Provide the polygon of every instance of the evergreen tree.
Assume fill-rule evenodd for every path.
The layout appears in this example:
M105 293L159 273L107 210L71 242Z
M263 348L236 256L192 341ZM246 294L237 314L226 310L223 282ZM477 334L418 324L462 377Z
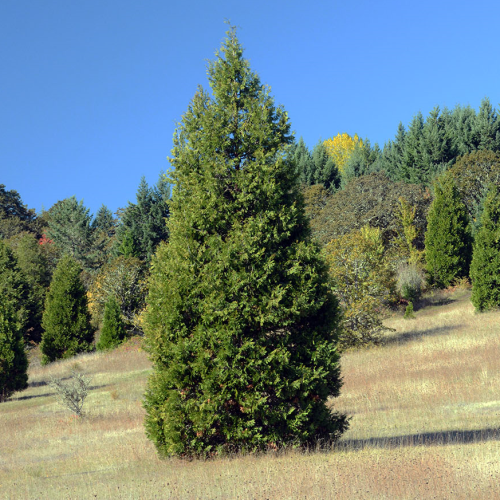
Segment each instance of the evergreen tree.
M500 306L500 193L497 186L491 185L485 200L481 226L475 240L471 268L472 290L471 300L476 309L480 311L491 308Z
M342 180L342 187L346 187L349 182L361 176L374 172L378 170L374 164L380 160L380 149L377 143L372 149L369 139L365 139L362 144L357 143L355 148L348 160L346 166Z
M62 253L68 254L75 258L85 270L89 272L93 270L97 267L97 258L95 244L94 232L91 225L92 220L92 216L89 211L83 204L83 199L79 203L74 196L56 203L49 211L47 216L48 220L48 224L47 237L52 240Z
M16 324L16 328L25 333L29 319L29 294L28 285L22 271L19 266L16 258L12 251L2 239L0 239L0 296L15 318Z
M21 271L26 290L25 300L23 308L26 309L26 321L24 333L25 340L38 343L41 339L42 329L41 324L46 292L50 282L50 274L48 262L42 246L32 233L21 233L18 235L14 236L7 241L16 258L19 270ZM19 284L15 286L20 291Z
M41 237L43 222L37 218L34 209L29 209L24 205L18 192L14 190L6 190L5 184L0 184L0 238L7 239L22 232L29 232L34 233L37 237Z
M472 243L470 225L466 209L460 198L456 185L448 176L435 183L435 197L429 209L425 239L426 264L430 282L442 288L449 286L455 278L468 277L472 250Z
M23 334L18 322L17 315L10 302L2 295L0 295L0 403L8 398L13 392L22 390L26 388L28 378L27 374L28 362L23 340Z
M301 137L298 142L293 148L293 158L295 162L297 170L298 175L300 180L303 184L310 185L314 183L313 179L314 177L314 169L312 161L311 154L308 149L302 137Z
M70 357L78 353L92 350L94 331L90 324L90 315L87 305L87 296L82 282L80 278L81 268L77 261L69 255L65 255L59 262L52 279L45 303L42 324L44 331L42 338L41 347L44 363L52 362L57 359Z
M474 121L473 132L475 136L475 145L478 150L484 150L497 151L500 147L500 121L497 116L496 111L492 106L488 98L485 98L481 103L479 111Z
M137 256L142 260L149 262L158 244L168 239L168 234L166 222L169 214L170 187L163 173L154 189L150 188L145 178L142 177L136 196L136 203L129 203L120 216L120 224L117 229L116 255Z
M241 47L232 28L208 71L213 97L200 88L191 102L174 137L172 156L174 190L169 221L170 239L168 245L160 244L152 264L145 323L146 339L154 368L146 394L146 429L161 455L209 455L227 450L272 448L291 443L298 445L336 438L347 426L345 417L333 414L326 404L328 396L338 396L341 383L336 346L339 318L337 301L330 291L326 266L316 245L311 242L293 161L287 160L287 146L292 140L287 114L281 107L276 107L268 91L243 57Z
M325 188L331 192L337 190L340 186L340 174L334 162L329 156L323 141L320 140L313 149L312 156L312 171L311 182L308 184L322 184Z
M96 347L100 350L112 349L121 343L124 339L126 334L124 325L122 319L119 305L115 297L111 295L106 303L104 311L104 319L100 337Z

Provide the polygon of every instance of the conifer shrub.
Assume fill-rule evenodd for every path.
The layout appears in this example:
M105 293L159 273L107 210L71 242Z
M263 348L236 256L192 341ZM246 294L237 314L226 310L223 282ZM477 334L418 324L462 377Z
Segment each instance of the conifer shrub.
M94 330L90 323L90 316L87 305L87 298L84 286L80 278L81 268L77 261L69 255L65 255L61 259L54 273L46 299L42 322L44 331L41 344L42 358L42 363L48 363L61 358L67 358L81 352L91 351L93 347Z
M105 307L103 324L99 340L96 346L98 350L102 350L111 349L119 345L125 338L126 332L121 316L120 308L114 296L112 294L108 300Z
M476 309L480 311L500 306L500 197L499 188L491 184L485 201L481 227L475 239L471 269L472 289L471 300Z
M22 390L26 388L28 377L27 373L28 365L28 361L25 349L22 330L16 316L15 312L4 296L0 296L0 403L8 398L13 392Z
M171 182L174 186L168 223L169 244L160 243L152 263L145 319L146 342L154 368L148 384L145 400L147 435L155 444L161 456L206 456L238 450L274 449L286 445L304 445L336 440L347 427L347 417L331 412L326 399L338 396L341 382L337 344L340 309L330 289L327 268L316 245L311 241L294 163L286 153L292 140L287 113L280 107L275 107L268 88L262 85L244 57L233 28L208 70L213 96L199 88L174 135Z
M415 318L414 311L413 302L410 301L406 307L404 315L404 319L413 319Z
M472 241L470 224L466 209L460 198L458 191L451 177L445 177L435 183L435 197L429 209L425 242L426 269L428 274L429 283L440 288L446 288L457 278L469 276L469 271L472 253Z

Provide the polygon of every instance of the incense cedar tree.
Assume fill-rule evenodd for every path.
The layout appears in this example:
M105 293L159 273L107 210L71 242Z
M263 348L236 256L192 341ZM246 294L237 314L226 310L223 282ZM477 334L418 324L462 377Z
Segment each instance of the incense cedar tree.
M446 288L457 278L468 276L472 253L472 240L469 219L465 206L460 199L459 193L453 180L446 177L435 183L435 197L429 209L427 224L427 231L425 235L425 250L427 270L430 283L442 288Z
M63 255L54 273L46 299L42 322L44 332L42 336L41 349L43 355L42 362L47 363L62 358L68 358L78 353L92 350L94 331L90 323L90 315L87 304L87 298L84 286L80 278L81 268L77 261L69 255Z
M336 439L347 428L347 417L333 413L325 403L330 396L338 396L341 382L336 343L338 335L339 308L328 281L327 268L316 245L311 242L293 161L288 160L288 146L292 140L287 113L275 105L267 87L263 86L242 55L242 48L232 28L213 62L207 67L212 96L199 87L174 136L172 181L174 185L169 223L169 244L160 244L152 263L145 323L146 340L154 368L148 383L145 402L147 436L153 440L161 456L208 456L238 450L274 449L284 445L301 445Z
M11 304L6 300L4 296L0 296L0 403L8 398L13 392L25 389L27 386L28 375L27 377L28 361L23 340L23 333Z
M121 314L120 307L115 297L111 295L106 303L104 311L104 318L99 341L96 346L98 350L102 350L111 349L119 345L124 339L126 334L125 327L121 318Z
M498 285L500 277L500 195L498 187L491 184L485 201L481 227L475 239L473 255L471 267L472 291L471 300L476 309L480 311L491 308L500 306L500 289Z

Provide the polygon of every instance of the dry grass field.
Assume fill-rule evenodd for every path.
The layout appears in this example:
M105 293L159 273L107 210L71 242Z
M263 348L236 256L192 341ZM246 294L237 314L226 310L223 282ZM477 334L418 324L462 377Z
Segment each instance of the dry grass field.
M96 353L42 367L34 360L30 368L30 387L0 405L0 498L5 499L170 499L297 499L301 498L326 499L400 498L405 499L500 499L500 311L475 315L466 291L447 295L438 306L432 300L409 321L397 314L386 322L397 331L389 333L384 346L345 354L342 361L344 380L343 395L334 402L335 408L352 416L351 426L335 450L302 452L291 451L257 456L238 456L210 461L158 460L153 445L144 436L141 400L150 367L147 357L137 342L131 342L110 353ZM66 377L73 366L92 376L92 389L86 402L87 418L77 419L58 403L49 382L51 376Z

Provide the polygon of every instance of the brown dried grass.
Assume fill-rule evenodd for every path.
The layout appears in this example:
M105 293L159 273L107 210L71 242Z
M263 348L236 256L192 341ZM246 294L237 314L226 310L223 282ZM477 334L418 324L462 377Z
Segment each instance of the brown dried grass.
M352 415L351 427L333 452L310 451L306 453L290 450L272 454L228 457L210 461L158 460L153 446L145 437L142 424L144 416L141 401L150 365L139 344L130 344L111 352L92 354L42 367L33 362L30 368L30 387L0 406L0 498L145 498L239 498L243 499L266 498L447 498L460 499L500 498L500 435L498 431L500 423L500 337L498 333L499 311L476 315L469 303L467 293L458 291L446 305L428 307L416 312L416 320L404 320L398 315L386 321L395 330L381 347L345 353L342 362L345 383L341 397L333 402L334 408ZM58 404L47 383L51 376L65 377L74 363L93 376L93 388L86 403L88 418L79 420Z

